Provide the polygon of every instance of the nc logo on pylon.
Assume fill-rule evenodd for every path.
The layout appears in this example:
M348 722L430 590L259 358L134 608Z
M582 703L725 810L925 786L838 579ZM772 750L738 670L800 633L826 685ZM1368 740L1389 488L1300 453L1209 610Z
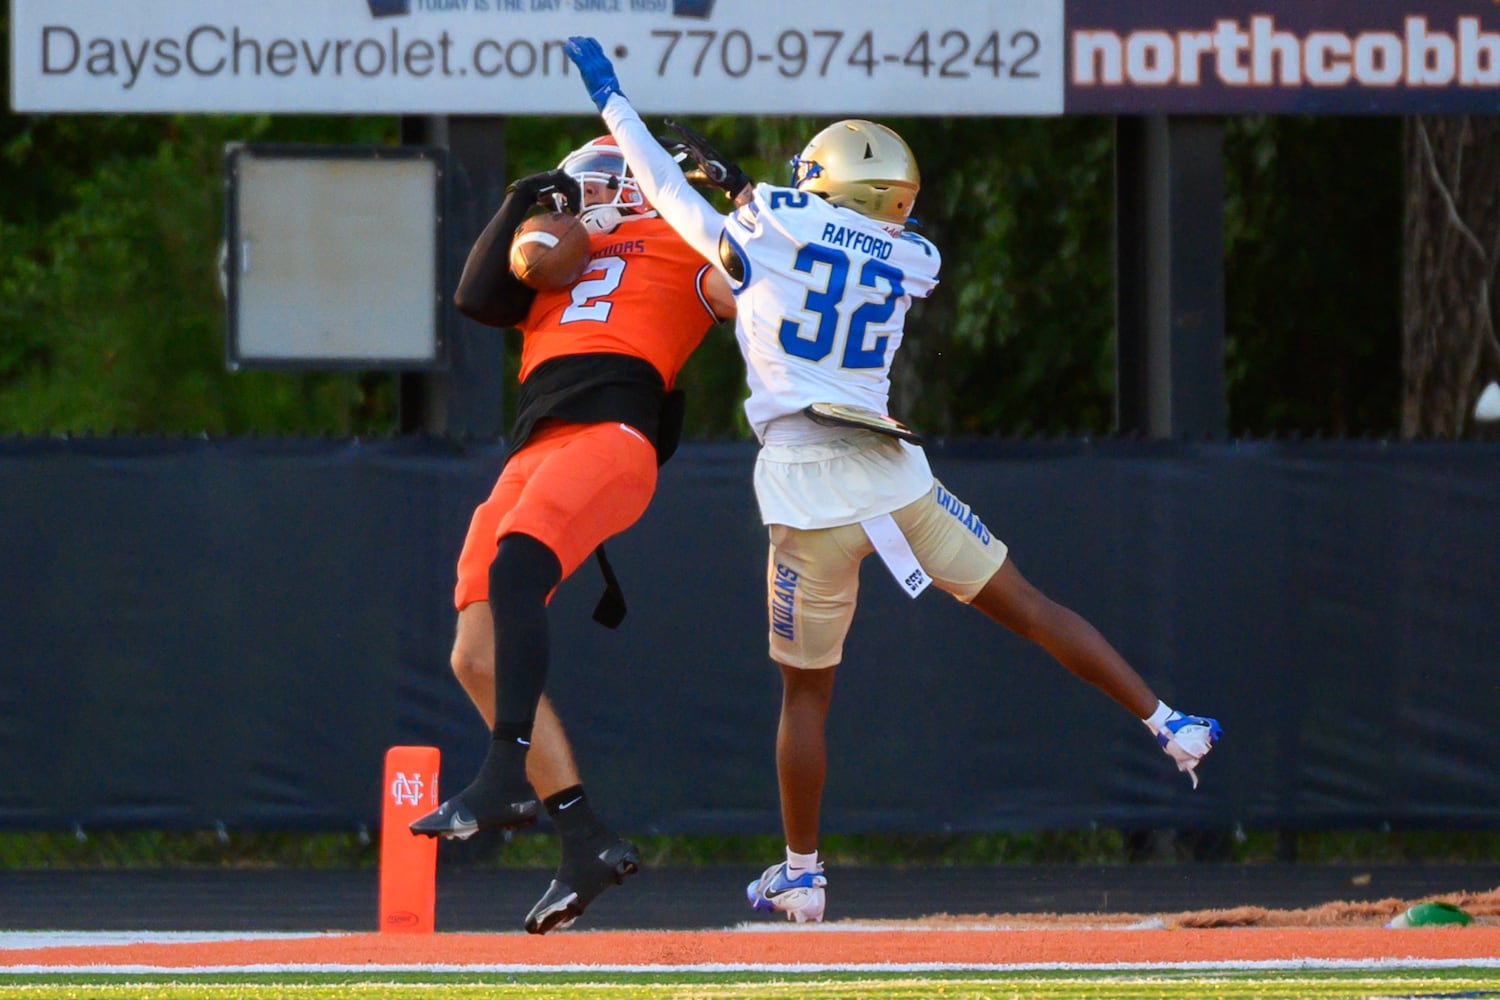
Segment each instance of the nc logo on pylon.
M408 776L405 772L397 772L391 786L391 793L394 803L398 805L419 805L422 799L424 784L421 774Z

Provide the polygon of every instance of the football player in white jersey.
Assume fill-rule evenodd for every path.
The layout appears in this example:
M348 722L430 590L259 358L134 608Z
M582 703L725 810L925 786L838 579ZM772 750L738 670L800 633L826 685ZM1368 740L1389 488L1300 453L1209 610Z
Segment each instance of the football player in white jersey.
M757 501L771 541L767 568L770 654L784 680L776 755L787 856L746 887L751 906L801 922L823 918L827 880L816 853L825 765L825 726L836 670L856 603L859 563L877 552L901 587L915 598L930 582L1042 647L1069 671L1091 683L1143 721L1166 753L1197 785L1196 767L1223 732L1215 719L1173 712L1089 622L1031 587L982 520L934 478L916 435L887 415L890 369L913 298L927 297L936 285L941 256L930 242L906 228L921 183L915 158L899 134L863 119L837 122L818 133L794 160L790 186L756 184L688 129L679 148L696 161L700 174L732 197L737 207L724 216L697 191L624 97L612 65L594 39L574 37L566 48L648 200L682 237L725 274L737 298L736 336L748 370L747 418L761 444L753 476Z

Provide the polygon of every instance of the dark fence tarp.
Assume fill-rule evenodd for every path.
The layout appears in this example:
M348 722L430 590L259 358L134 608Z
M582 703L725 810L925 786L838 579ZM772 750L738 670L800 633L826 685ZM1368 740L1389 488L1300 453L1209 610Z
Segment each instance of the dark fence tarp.
M1228 733L1194 793L1133 719L1029 645L934 590L913 602L869 559L831 721L825 828L831 832L1065 829L1089 827L1500 827L1500 612L1500 448L1490 444L1026 442L957 442L930 449L940 478L983 516L1035 584L1095 622L1172 705L1221 717ZM378 824L383 751L398 743L439 745L449 789L469 780L487 737L448 669L453 564L473 506L487 494L504 449L429 440L10 439L0 442L0 750L0 827L339 829ZM765 539L750 490L751 445L689 443L664 471L656 502L639 525L609 545L631 607L624 626L611 633L588 620L602 584L590 563L561 586L550 611L555 649L550 688L571 731L592 798L621 829L643 832L773 832L778 829L773 751L780 682L765 656Z

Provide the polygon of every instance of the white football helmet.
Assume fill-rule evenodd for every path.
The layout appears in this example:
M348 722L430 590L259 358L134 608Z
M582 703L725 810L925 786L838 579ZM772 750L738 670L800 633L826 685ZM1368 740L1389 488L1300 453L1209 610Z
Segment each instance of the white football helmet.
M900 226L906 225L920 187L920 176L914 155L903 139L888 127L867 120L851 119L837 122L820 131L792 161L792 187L822 195L832 204L848 208L884 223Z
M590 231L608 234L623 221L648 211L649 207L626 163L625 158L612 137L604 136L593 140L567 155L558 166L579 182L580 186L593 185L596 193L603 192L605 196L602 200L591 200L589 193L584 191L579 217Z

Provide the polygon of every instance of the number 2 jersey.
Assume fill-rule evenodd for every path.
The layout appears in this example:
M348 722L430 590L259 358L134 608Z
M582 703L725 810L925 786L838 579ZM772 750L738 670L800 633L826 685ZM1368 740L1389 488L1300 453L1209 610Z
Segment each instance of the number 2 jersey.
M580 423L620 420L631 425L660 447L660 410L663 391L672 389L682 367L716 319L702 287L709 266L667 223L652 215L623 221L612 233L590 233L590 261L580 279L565 288L538 292L519 328L523 334L517 417L511 433L512 449L520 448L540 420L548 418Z
M629 354L653 364L667 389L716 319L703 291L702 282L707 270L705 263L664 220L650 215L621 222L611 233L589 232L589 263L577 281L565 288L537 292L528 314L518 325L524 336L519 378L524 382L540 364L560 356L593 353Z

